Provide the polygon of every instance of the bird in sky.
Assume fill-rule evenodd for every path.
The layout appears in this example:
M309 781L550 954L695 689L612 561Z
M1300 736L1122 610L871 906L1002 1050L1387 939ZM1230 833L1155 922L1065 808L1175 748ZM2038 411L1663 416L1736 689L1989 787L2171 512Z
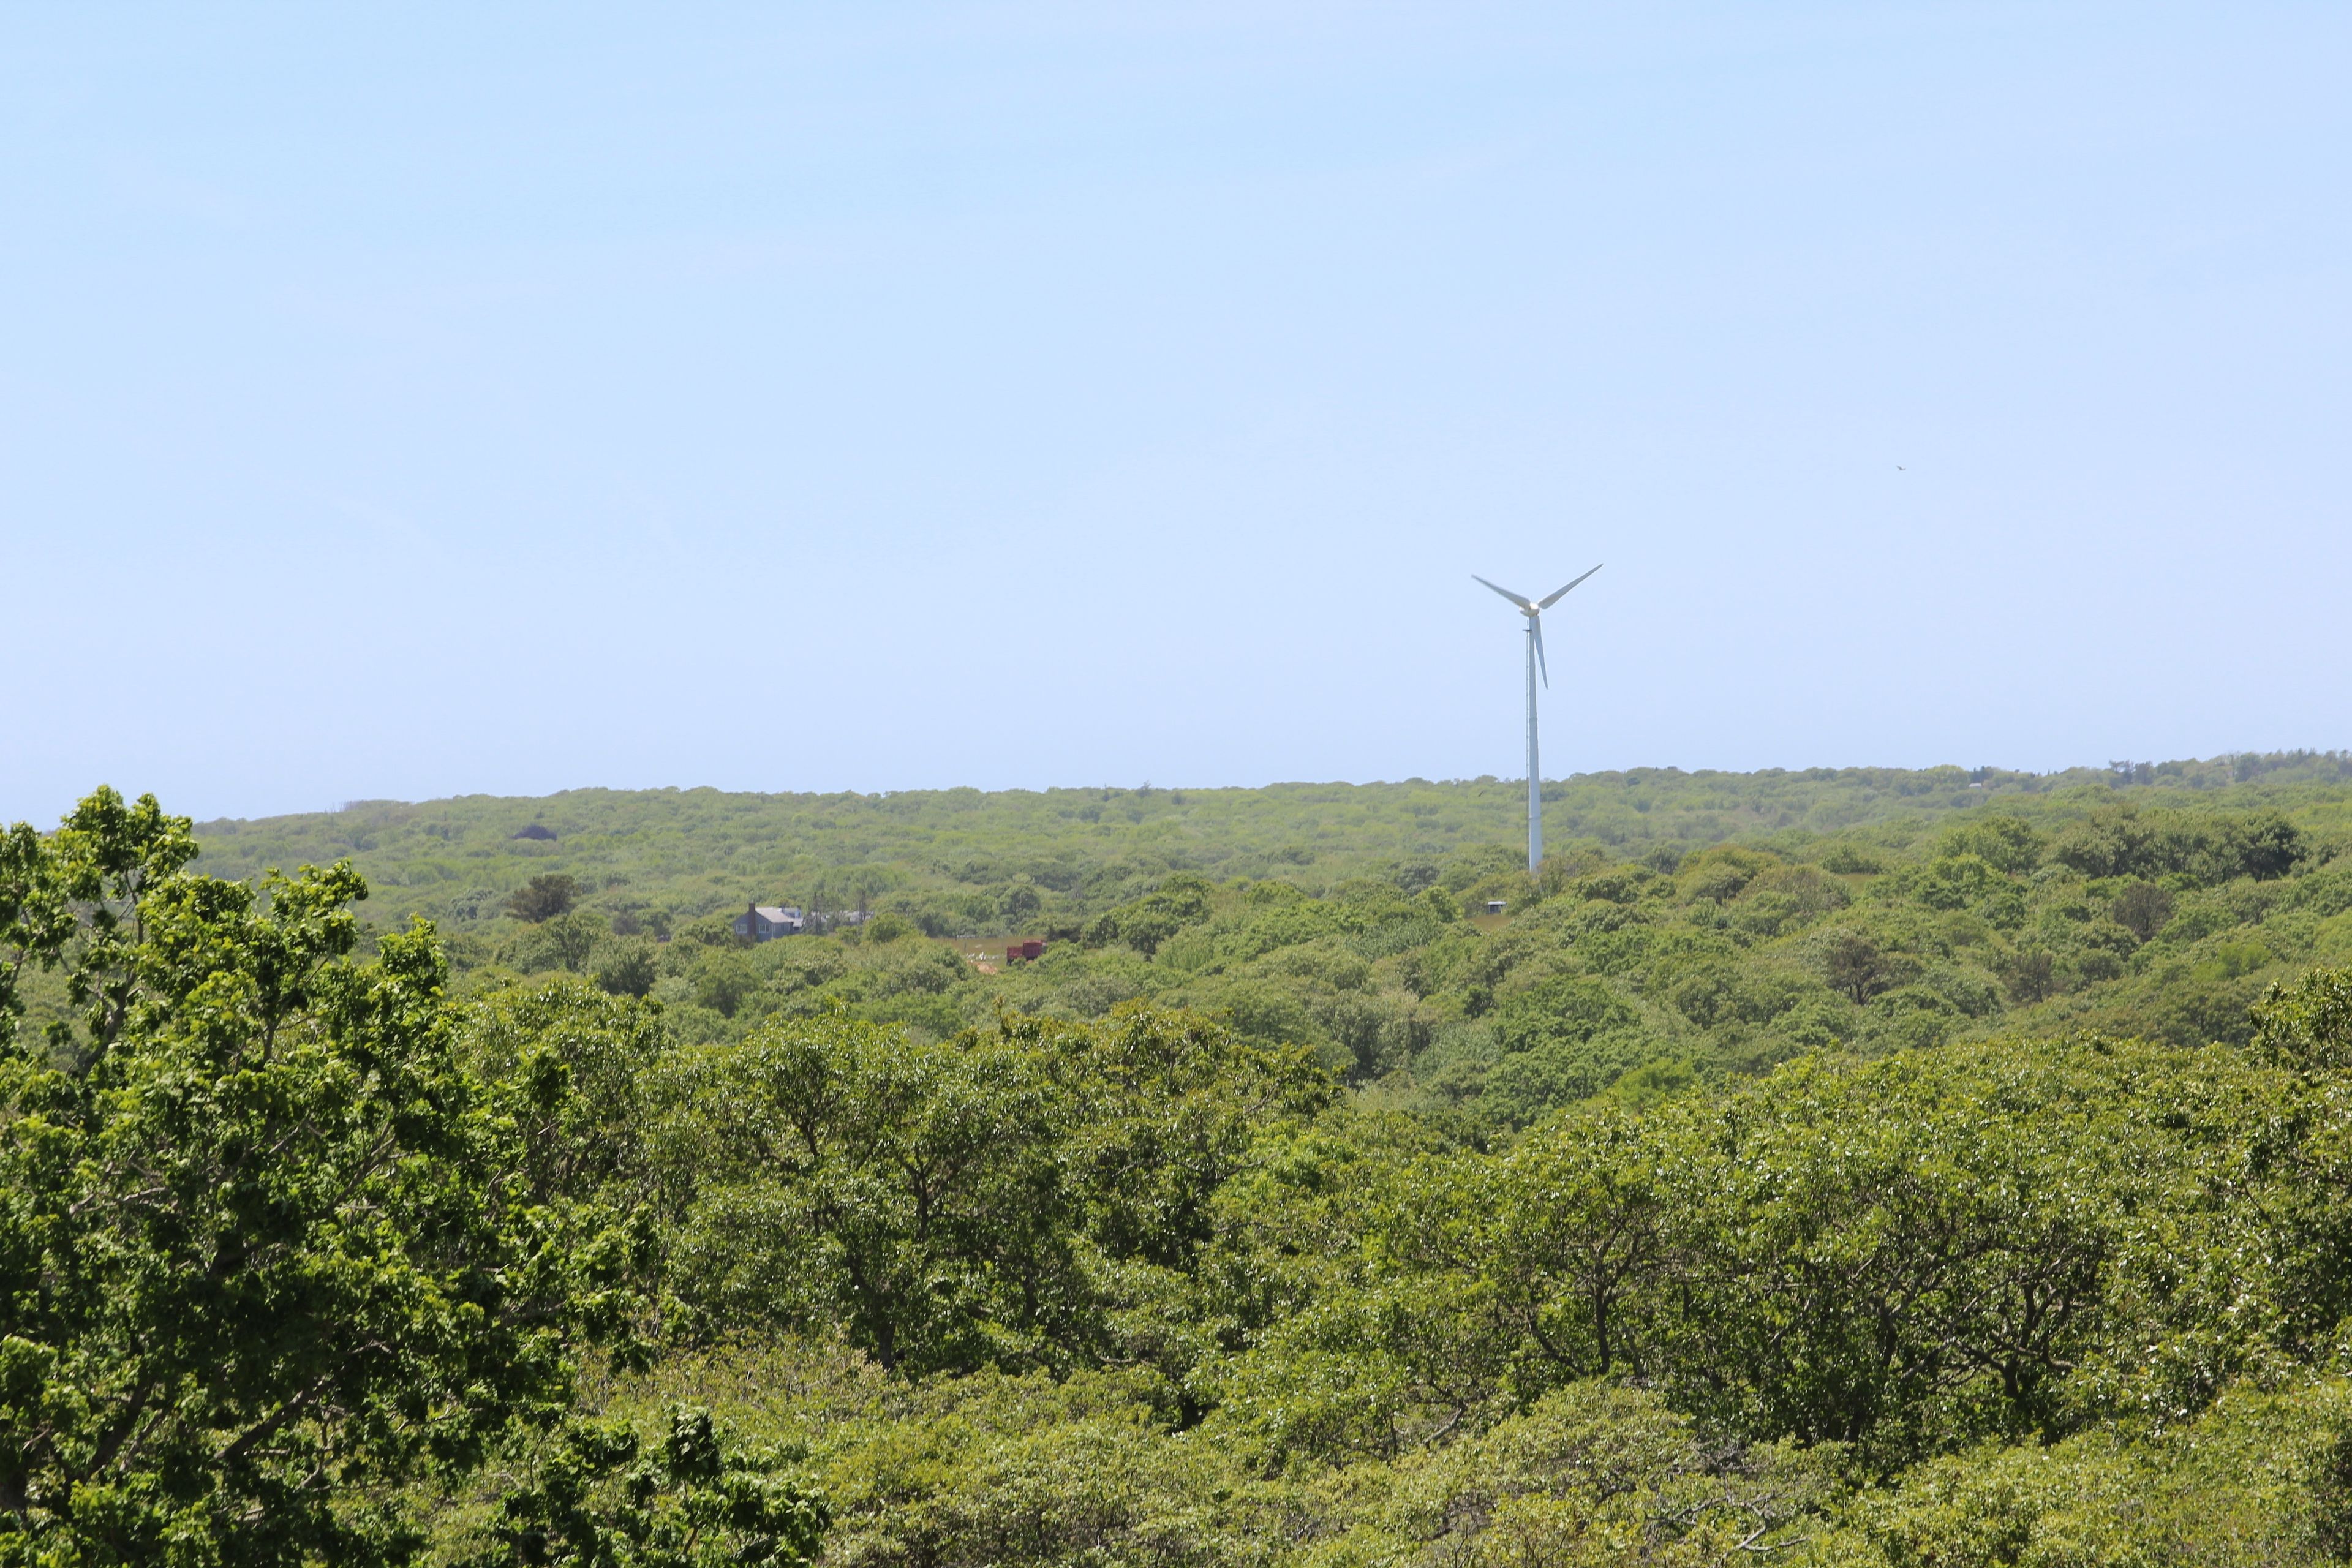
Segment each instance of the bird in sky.
M1898 471L1907 471L1904 465L1896 465Z

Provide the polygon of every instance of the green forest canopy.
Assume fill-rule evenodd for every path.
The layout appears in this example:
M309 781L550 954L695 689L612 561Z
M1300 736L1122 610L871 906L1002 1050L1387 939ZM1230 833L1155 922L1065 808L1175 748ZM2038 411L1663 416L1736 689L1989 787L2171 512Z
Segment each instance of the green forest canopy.
M373 887L373 917L397 924L412 912L458 926L495 920L506 899L533 874L570 874L598 908L676 920L737 911L752 900L833 909L901 906L936 934L992 934L1090 914L1179 870L1223 880L1279 877L1312 889L1354 876L1388 874L1519 844L1523 785L1515 779L1381 784L1282 784L1255 789L944 790L874 795L746 795L707 790L572 791L543 798L462 797L417 805L360 801L335 812L197 825L205 870L247 878L265 868L352 858ZM2352 795L2352 756L2300 752L2031 774L1991 769L1820 769L1738 773L1644 768L1547 783L1547 832L1557 852L1631 860L1740 839L1784 848L1862 829L1881 847L1910 844L1953 814L1993 808L2047 823L2078 816L2112 798L2276 805L2318 830L2336 828Z
M764 1020L840 1010L936 1040L992 1020L999 1008L1084 1020L1139 998L1213 1013L1255 1041L1308 1047L1346 1081L1506 1129L1603 1089L1636 1094L1763 1069L1795 1054L2090 1028L2184 1044L2245 1038L2245 1008L2270 982L2352 957L2338 847L2352 838L2352 757L2296 753L2041 776L1955 770L1589 775L1548 786L1554 855L1532 879L1518 855L1516 785L1490 782L1205 791L947 792L814 797L577 792L541 801L461 800L198 828L202 867L230 877L345 857L371 881L370 919L433 918L469 984L563 971L661 1002L673 1037L714 1043L739 1038ZM876 912L865 932L745 946L730 921L754 900ZM1044 960L991 974L965 959L1003 934L1053 937Z
M2037 779L1937 773L1622 776L1559 785L1556 858L1528 877L1507 784L791 801L671 793L367 808L222 831L100 791L53 835L18 826L0 849L0 1563L1207 1564L2318 1563L2352 1555L2352 849L2342 759L2299 755ZM747 900L814 902L827 872L877 877L864 927L748 945L726 923ZM962 931L1054 932L1035 963L972 963ZM699 823L730 824L698 867Z

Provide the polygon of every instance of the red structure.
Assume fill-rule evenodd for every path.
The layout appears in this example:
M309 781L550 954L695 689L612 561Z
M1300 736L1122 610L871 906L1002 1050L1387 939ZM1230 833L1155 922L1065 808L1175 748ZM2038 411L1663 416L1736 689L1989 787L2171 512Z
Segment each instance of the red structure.
M1010 963L1017 961L1034 960L1041 956L1045 944L1040 939L1027 939L1018 942L1007 944L1004 951L1006 962Z

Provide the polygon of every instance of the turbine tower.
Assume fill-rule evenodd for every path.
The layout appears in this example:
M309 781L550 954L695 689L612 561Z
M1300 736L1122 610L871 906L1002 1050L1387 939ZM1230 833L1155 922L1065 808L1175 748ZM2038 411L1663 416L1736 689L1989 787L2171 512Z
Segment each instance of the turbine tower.
M1511 602L1527 619L1528 861L1531 875L1538 871L1542 857L1541 788L1538 760L1537 682L1539 667L1546 688L1549 682L1540 627L1540 614L1600 569L1599 565L1538 602L1474 574L1474 579Z

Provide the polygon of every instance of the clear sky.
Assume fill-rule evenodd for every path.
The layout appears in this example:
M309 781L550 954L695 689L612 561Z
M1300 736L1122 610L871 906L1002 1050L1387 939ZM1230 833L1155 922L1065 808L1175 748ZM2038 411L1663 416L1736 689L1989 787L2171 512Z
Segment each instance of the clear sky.
M2338 5L7 5L0 23L0 814L47 821L100 780L202 816L596 784L807 790L1509 775L1521 768L1519 620L1469 574L1537 594L1608 563L1549 616L1545 769L1961 763L2031 767L2352 742L2345 589L2352 557L2352 8Z

